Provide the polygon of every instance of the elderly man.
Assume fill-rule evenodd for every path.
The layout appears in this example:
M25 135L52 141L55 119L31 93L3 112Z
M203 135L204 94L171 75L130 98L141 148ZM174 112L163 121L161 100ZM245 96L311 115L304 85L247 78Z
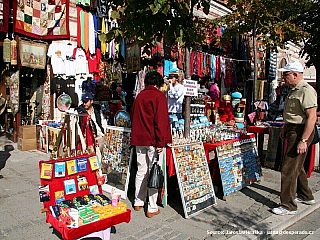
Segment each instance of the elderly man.
M317 96L316 92L308 83L303 80L303 67L298 61L289 63L284 67L277 70L283 73L283 78L286 85L292 87L285 101L283 116L285 124L280 136L287 138L287 148L282 165L281 174L281 190L280 197L281 203L279 207L272 209L272 212L279 215L294 215L297 211L297 203L302 203L310 205L316 203L308 184L306 173L303 167L309 145L310 145L313 139L316 119L317 100Z

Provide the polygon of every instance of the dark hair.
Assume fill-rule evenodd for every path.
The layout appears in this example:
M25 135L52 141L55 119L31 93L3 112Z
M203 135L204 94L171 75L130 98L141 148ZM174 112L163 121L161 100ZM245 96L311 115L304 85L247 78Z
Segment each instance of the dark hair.
M151 71L153 72L148 72L145 77L145 86L156 85L157 87L161 87L164 83L164 81L163 77L160 75L161 74L155 71Z

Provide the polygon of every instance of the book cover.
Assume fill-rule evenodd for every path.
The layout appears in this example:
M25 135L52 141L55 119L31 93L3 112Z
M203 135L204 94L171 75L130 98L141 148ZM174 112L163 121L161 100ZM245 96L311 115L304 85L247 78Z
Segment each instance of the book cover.
M63 190L61 191L56 191L55 194L55 201L57 205L62 201L66 200L65 199L65 195Z
M81 191L87 189L88 189L88 182L85 175L79 175L77 176L78 186L78 190Z
M93 186L89 186L90 194L94 194L92 195L99 194L100 193L98 187L98 185L91 185Z
M89 157L89 160L91 168L93 171L99 169L99 164L97 156L91 156L93 157Z
M50 192L49 185L47 184L45 185L43 185L39 186L39 192L40 202L50 201Z
M65 163L67 163L67 167L68 175L76 174L77 173L77 169L76 160L70 160Z
M58 219L60 215L60 206L58 205L51 205L53 206L49 206L49 208L51 212L51 213L54 217Z
M66 195L72 194L76 193L76 188L75 179L69 179L64 181L65 191Z
M48 180L52 179L53 167L53 165L52 164L42 163L41 166L41 172L40 177L43 179L50 179Z
M65 175L65 162L56 162L55 165L55 177L64 177Z
M77 159L78 172L82 172L87 171L87 158L81 158Z

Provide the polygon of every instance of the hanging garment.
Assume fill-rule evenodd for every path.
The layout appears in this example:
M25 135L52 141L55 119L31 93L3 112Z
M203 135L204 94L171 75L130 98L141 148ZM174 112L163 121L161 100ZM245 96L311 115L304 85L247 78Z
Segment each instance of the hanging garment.
M78 6L77 7L77 47L80 47L81 45L81 12L82 8Z
M225 88L230 88L233 82L233 76L232 69L231 60L227 59L223 61L224 67L223 66L225 74L224 76L222 73L222 76L224 77L223 81L224 79L224 84Z
M220 81L221 75L221 69L220 60L220 56L216 56L216 75L215 77L216 81Z
M189 65L190 71L190 75L191 77L194 73L194 57L195 53L193 50L190 55L190 67Z
M215 79L216 71L216 60L214 55L211 55L211 64L210 68L211 74L211 79Z
M85 11L84 14L84 35L85 51L88 51L89 49L89 13Z
M89 11L88 15L89 13L89 48L88 46L90 54L95 54L96 52L96 39L95 30L93 14L92 15Z
M106 53L106 43L103 41L101 41L101 52L104 56ZM102 21L102 26L101 33L104 34L106 33L106 27L105 18L103 18Z
M6 37L3 42L3 61L6 63L10 63L11 61L11 42L8 37Z
M81 46L84 50L85 48L85 13L81 8L80 13L80 18L81 34Z

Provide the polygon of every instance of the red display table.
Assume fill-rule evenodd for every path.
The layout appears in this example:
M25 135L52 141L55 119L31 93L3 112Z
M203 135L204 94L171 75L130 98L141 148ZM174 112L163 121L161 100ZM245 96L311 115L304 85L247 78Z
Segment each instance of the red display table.
M63 239L70 240L77 239L92 233L104 230L110 227L123 222L129 223L131 218L131 210L129 209L125 212L115 215L111 217L99 220L79 226L78 228L69 228L52 215L49 209L49 207L56 204L54 194L57 190L58 191L64 190L64 181L67 179L74 179L76 180L78 175L85 175L87 181L89 186L96 185L98 184L97 175L97 170L93 170L88 160L87 164L87 168L84 170L71 175L66 173L65 177L55 177L53 173L52 179L40 179L41 185L49 185L50 193L50 200L43 202L44 209L47 209L46 222L51 224L59 233L61 233ZM42 164L51 164L55 167L54 163L66 162L70 160L87 159L96 155L84 155L76 157L46 161L39 161L39 168L41 173ZM83 196L90 193L88 189L79 191L78 187L76 192L68 195L65 195L65 199L71 200L75 197L79 196ZM99 193L103 193L100 184L98 187Z
M262 157L263 149L264 138L264 134L269 134L270 130L270 128L269 127L261 126L249 126L247 132L250 133L254 133L258 136L256 137L258 140L258 154L260 158Z

